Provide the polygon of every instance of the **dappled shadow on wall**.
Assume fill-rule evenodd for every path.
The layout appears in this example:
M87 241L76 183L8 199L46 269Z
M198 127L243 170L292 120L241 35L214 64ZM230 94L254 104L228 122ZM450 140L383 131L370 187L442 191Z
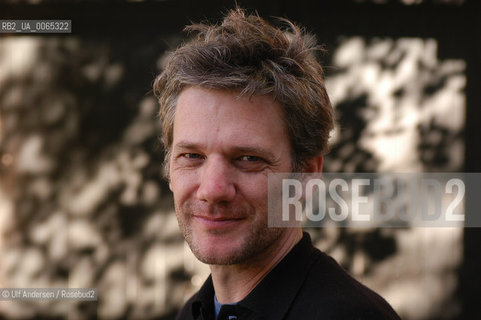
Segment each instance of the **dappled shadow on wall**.
M1 161L0 212L0 286L5 287L98 287L99 303L72 301L8 301L0 303L0 318L50 318L54 317L85 318L144 318L156 315L168 315L183 299L184 291L170 275L172 271L183 267L183 240L179 233L167 185L161 178L162 150L158 142L157 103L149 91L155 73L158 57L165 51L165 41L144 43L135 39L110 40L85 40L74 38L39 37L9 37L0 39L0 157Z
M465 62L457 60L438 61L437 56L437 42L432 39L374 39L367 43L361 38L350 38L344 40L334 54L333 61L334 71L327 81L328 90L338 116L338 126L332 137L332 151L326 159L326 171L370 172L377 171L386 172L459 171L464 161L464 140L462 134L464 128L465 106Z
M464 140L463 135L465 116L465 62L460 60L438 60L437 43L435 39L403 38L399 39L350 37L340 39L332 60L327 81L328 91L337 114L337 126L332 135L332 151L326 156L324 172L455 172L461 170L464 162ZM332 255L347 269L383 295L405 319L423 319L452 318L460 313L460 303L454 296L458 282L457 271L462 261L462 230L450 228L410 228L403 229L310 229L319 247Z
M156 101L149 92L152 80L164 61L166 43L180 43L179 37L146 43L132 39L93 41L71 38L14 37L0 39L0 287L96 287L99 291L99 303L61 302L10 302L0 304L0 317L37 318L69 315L74 318L135 319L158 316L168 319L190 294L202 284L209 270L195 260L179 233L168 186L160 178L162 151L157 141ZM338 126L333 135L333 149L326 159L326 172L383 171L458 171L463 161L463 139L465 67L463 61L437 59L437 41L430 39L366 39L356 37L341 39L333 56L327 86L338 115ZM421 229L408 228L386 230L310 229L316 245L335 257L345 268L386 297L405 319L433 319L442 314L448 317L457 313L458 302L451 297L457 285L456 270L461 260L461 229Z

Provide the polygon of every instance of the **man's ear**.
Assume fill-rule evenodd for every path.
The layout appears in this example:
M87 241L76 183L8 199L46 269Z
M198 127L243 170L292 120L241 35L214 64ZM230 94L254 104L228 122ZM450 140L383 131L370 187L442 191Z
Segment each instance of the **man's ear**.
M309 158L311 159L307 160L305 166L304 171L308 173L322 173L323 160L323 156L316 156L318 157Z

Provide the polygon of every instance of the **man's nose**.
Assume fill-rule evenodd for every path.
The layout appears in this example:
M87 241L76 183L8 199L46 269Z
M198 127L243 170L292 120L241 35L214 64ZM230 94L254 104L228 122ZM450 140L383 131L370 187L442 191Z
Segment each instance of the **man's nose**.
M231 166L225 161L221 159L209 159L204 165L202 169L200 185L197 191L197 197L201 200L210 203L228 202L233 200L236 192L234 183L233 182L233 172Z

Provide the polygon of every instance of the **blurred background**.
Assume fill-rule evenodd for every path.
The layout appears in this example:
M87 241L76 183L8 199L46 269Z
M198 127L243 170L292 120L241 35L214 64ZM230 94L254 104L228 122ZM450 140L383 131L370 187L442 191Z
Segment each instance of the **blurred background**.
M0 19L72 19L73 32L69 34L0 34L0 287L93 287L98 289L98 302L60 301L0 301L0 319L172 319L185 300L200 287L210 271L193 257L178 230L171 193L161 177L162 148L158 140L157 105L151 91L152 80L162 69L166 54L187 39L181 29L191 21L217 21L223 12L234 7L234 1L64 1L56 0L4 1L0 2ZM325 172L481 172L481 80L481 6L477 0L379 0L259 1L237 0L238 4L267 18L275 16L286 17L306 27L328 51L321 59L326 71L328 92L337 111L338 123L332 139L333 149L327 157ZM481 233L478 228L308 229L316 245L334 257L353 275L385 297L404 319L481 319ZM479 208L468 208L467 216L479 214ZM478 197L478 190L467 190L467 197Z

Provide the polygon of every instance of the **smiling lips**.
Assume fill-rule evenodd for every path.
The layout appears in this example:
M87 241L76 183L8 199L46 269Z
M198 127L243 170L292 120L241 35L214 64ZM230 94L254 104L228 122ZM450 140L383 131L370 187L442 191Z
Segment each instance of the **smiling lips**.
M198 222L204 226L209 229L217 229L230 227L237 224L241 222L246 219L243 217L216 217L206 216L194 215L193 218Z

